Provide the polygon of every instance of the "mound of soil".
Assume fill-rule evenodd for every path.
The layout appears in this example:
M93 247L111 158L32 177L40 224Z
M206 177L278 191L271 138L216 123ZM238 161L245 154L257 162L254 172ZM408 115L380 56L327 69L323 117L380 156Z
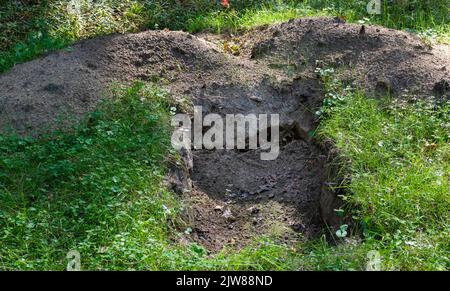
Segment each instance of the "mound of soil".
M67 116L79 117L94 109L99 99L109 97L108 89L112 82L130 82L137 79L148 81L163 80L170 92L178 99L189 98L196 105L202 105L205 113L233 114L264 113L279 113L281 119L283 143L279 159L272 161L260 161L258 151L211 151L201 150L193 152L192 189L183 195L192 205L191 219L192 237L214 252L227 244L244 245L251 237L261 234L277 234L289 240L295 238L298 231L308 237L317 233L321 226L320 197L328 178L325 172L327 153L308 139L307 132L315 127L317 121L313 113L320 107L323 97L322 85L315 74L316 62L337 67L345 80L376 95L390 93L397 96L416 94L421 97L434 96L449 96L450 49L446 46L429 47L413 35L380 27L346 24L339 20L327 18L306 18L278 25L254 30L244 35L232 37L207 35L191 35L183 32L161 31L148 31L135 34L107 36L79 42L68 49L52 53L40 59L16 66L9 72L0 76L0 129L5 130L11 128L22 134L37 133L69 123Z

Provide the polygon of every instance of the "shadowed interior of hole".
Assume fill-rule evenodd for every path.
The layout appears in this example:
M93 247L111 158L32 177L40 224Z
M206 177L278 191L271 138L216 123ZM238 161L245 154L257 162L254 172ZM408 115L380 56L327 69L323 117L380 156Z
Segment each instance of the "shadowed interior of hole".
M326 154L312 143L304 140L295 132L292 126L283 125L280 139L285 141L281 144L280 155L275 161L260 161L260 150L200 150L194 151L193 170L192 178L195 195L205 198L207 202L198 211L202 212L195 221L196 231L202 235L197 237L199 242L204 244L211 250L218 250L229 242L229 238L238 232L244 237L253 237L264 234L272 234L274 225L278 225L284 231L276 233L287 240L299 235L305 238L311 238L323 233L324 228L320 213L320 200L321 190L327 178L325 167L326 159ZM224 209L231 209L229 214L235 217L231 220L227 219ZM245 245L246 239L242 239L242 244ZM219 206L221 211L213 210ZM271 211L276 208L276 214ZM252 222L250 227L248 221Z

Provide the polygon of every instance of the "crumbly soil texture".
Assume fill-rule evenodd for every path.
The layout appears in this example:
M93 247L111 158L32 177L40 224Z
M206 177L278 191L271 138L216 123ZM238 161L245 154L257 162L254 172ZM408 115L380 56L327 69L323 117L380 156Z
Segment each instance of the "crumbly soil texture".
M323 87L315 72L317 61L323 66L334 66L346 82L363 89L374 96L389 94L400 97L407 95L449 97L450 50L448 46L429 47L412 34L379 27L343 23L340 19L324 18L304 18L269 27L262 27L241 35L223 36L204 34L193 35L176 31L147 31L135 34L113 35L81 41L67 49L51 53L39 59L19 65L0 76L0 127L3 131L12 130L21 134L36 134L72 123L94 109L101 98L108 98L111 83L126 83L138 80L161 82L179 102L186 100L203 107L204 113L233 114L280 113L281 133L281 148L279 158L273 161L261 161L259 150L197 150L185 154L186 166L182 172L174 171L176 178L170 179L188 204L185 227L193 230L184 232L182 240L198 242L212 252L218 251L225 246L243 247L255 237L263 235L274 235L289 242L301 238L309 238L321 232L336 204L332 198L323 197L332 178L328 169L329 152L307 135L318 124L314 112L321 106L324 96ZM73 121L66 116L75 116Z

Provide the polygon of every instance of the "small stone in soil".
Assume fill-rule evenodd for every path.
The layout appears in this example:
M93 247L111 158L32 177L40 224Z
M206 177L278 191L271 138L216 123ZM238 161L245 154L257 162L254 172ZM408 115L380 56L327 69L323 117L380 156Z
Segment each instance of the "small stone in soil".
M258 207L254 206L251 207L247 209L251 214L255 214L259 213L260 209Z
M250 99L254 101L259 103L263 101L263 99L257 96L256 96L253 95L249 97Z
M267 185L263 185L261 186L260 186L257 192L257 193L261 193L266 192L270 190L270 187Z
M239 196L244 199L248 197L250 194L248 191L242 190L239 192Z
M231 212L230 209L226 209L223 214L223 218L224 216L229 222L233 222L237 220L236 219Z

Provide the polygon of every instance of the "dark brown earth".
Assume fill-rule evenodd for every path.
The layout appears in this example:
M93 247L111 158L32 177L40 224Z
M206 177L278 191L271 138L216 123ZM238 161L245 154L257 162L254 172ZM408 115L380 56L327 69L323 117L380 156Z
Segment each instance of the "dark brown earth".
M450 64L450 50L448 46L429 47L414 35L380 27L367 27L362 35L360 25L345 24L330 18L310 18L254 30L246 34L232 37L205 35L194 36L183 32L159 31L148 31L135 34L107 36L79 42L68 49L52 53L40 59L16 66L10 71L0 76L0 129L5 130L11 129L22 134L35 134L71 123L93 109L99 100L108 96L111 82L156 81L167 87L178 101L187 100L203 107L205 113L276 113L280 114L284 140L280 156L276 161L260 161L258 151L195 151L193 156L192 189L182 194L190 206L187 225L194 231L185 238L194 239L212 251L217 251L227 244L242 246L256 235L268 234L291 240L301 234L305 237L315 236L323 226L319 202L329 176L325 172L328 154L306 136L316 125L315 112L323 100L322 85L315 74L316 62L326 66L335 66L345 81L376 95L390 93L399 97L415 95L421 98L449 96ZM225 49L231 44L235 46L233 50Z
M225 242L241 244L255 234L271 233L282 236L286 240L293 239L292 231L299 232L308 238L320 231L321 220L319 212L319 202L317 198L321 190L321 183L326 178L323 169L326 156L303 140L294 140L282 146L280 155L275 161L261 161L258 151L239 152L207 151L201 151L194 154L194 190L191 196L199 199L194 208L198 218L195 230L195 234L202 244L211 249L220 249Z

